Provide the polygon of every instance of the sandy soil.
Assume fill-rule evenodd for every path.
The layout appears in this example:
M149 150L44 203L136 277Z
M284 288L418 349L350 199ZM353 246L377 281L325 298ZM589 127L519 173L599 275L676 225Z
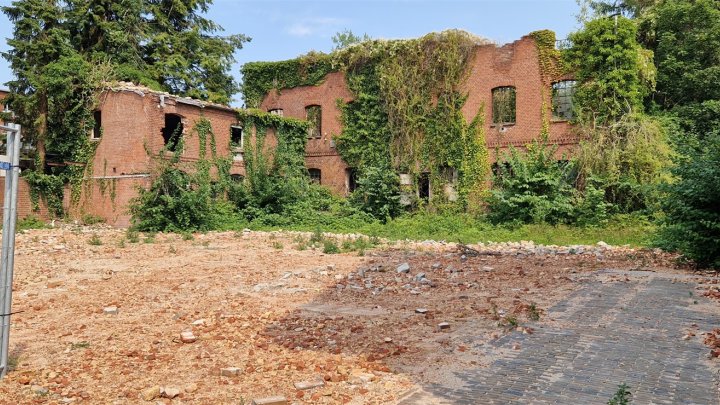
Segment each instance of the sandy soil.
M18 235L13 309L11 351L15 368L0 384L0 404L49 403L127 404L153 402L211 404L249 403L254 397L285 396L290 403L389 404L420 384L447 375L439 370L487 365L491 361L478 347L537 316L545 323L543 311L575 288L590 273L600 268L651 268L667 264L667 258L623 249L590 255L461 254L453 244L426 243L385 246L371 251L330 255L294 247L297 234L248 232L198 234L186 241L179 235L157 235L153 241L127 242L123 230L65 226L61 229L33 230ZM323 381L322 387L297 389L295 383ZM191 331L197 341L184 343L181 333ZM407 274L396 271L403 262L411 267ZM103 245L89 244L95 234ZM115 306L118 313L106 313L105 308Z

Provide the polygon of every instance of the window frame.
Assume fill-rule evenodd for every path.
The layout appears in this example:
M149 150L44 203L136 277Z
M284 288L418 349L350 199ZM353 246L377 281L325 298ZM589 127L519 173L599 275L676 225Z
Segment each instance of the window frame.
M163 140L163 145L166 150L170 152L176 152L181 140L183 139L185 131L185 125L184 118L182 115L174 113L165 113L163 117L164 117L164 125L161 131L161 133ZM172 132L166 139L168 119L169 116L176 117L178 118L178 123ZM172 144L169 143L174 139L176 141ZM180 131L176 133L177 129L180 128Z
M577 85L577 81L572 79L562 80L551 83L551 115L553 121L570 121L574 119L573 100ZM559 106L563 106L567 107L558 114ZM560 91L562 91L567 94L559 95ZM558 102L562 98L562 103ZM573 83L568 86L569 83Z
M281 108L270 108L272 109L268 109L268 113L272 115L277 115L281 117L285 116L284 115L284 110Z
M492 125L507 126L517 124L517 90L515 86L511 86L499 86L491 89ZM507 114L501 113L498 107L501 103L512 103L510 110ZM502 93L503 97L507 97L509 98L507 100L499 98ZM505 96L504 93L510 94ZM503 118L511 118L507 120Z
M102 125L102 110L94 110L93 113L94 126L90 131L90 139L93 141L99 141L102 137L103 132Z
M308 168L308 172L311 182L320 185L322 184L322 170L318 168Z
M308 133L307 135L308 139L322 139L322 106L317 104L306 105L305 109L306 121L310 124L308 127ZM317 116L315 117L311 116L311 111L317 110ZM314 123L316 125L311 125Z

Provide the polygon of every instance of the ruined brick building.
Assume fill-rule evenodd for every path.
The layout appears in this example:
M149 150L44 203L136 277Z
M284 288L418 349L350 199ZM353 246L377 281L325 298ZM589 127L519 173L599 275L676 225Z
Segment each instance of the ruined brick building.
M540 134L543 120L542 107L546 108L546 117L550 117L549 142L558 145L558 158L570 151L577 141L571 130L573 81L571 76L559 75L548 80L543 75L537 43L533 36L526 36L517 41L500 47L493 44L478 45L470 64L470 72L462 90L469 95L462 113L469 122L481 105L485 106L485 131L488 150L505 151L509 146L522 147ZM348 89L343 72L332 72L318 85L279 89L275 89L267 93L260 104L262 110L288 117L311 120L314 125L308 140L306 151L306 164L312 179L340 194L345 194L354 188L353 168L348 167L335 148L334 138L342 131L341 112L338 106L339 99L346 104L354 98ZM498 111L492 110L504 103L504 117L498 117ZM490 153L494 164L496 153ZM423 187L430 188L427 182Z
M137 188L149 186L153 165L153 157L182 136L185 144L181 160L189 163L198 159L199 139L191 133L197 121L204 117L211 122L219 156L233 156L232 175L244 176L242 157L243 131L239 126L237 110L229 107L176 96L121 82L103 91L95 114L96 126L87 136L97 145L91 169L86 172L82 194L79 202L70 203L70 192L66 190L64 208L74 217L90 214L101 217L114 226L125 226L129 224L128 202L137 195ZM554 77L550 83L543 75L535 39L527 36L505 46L479 45L469 65L471 70L464 85L468 96L462 111L468 121L481 105L494 106L501 100L509 112L497 123L497 111L485 107L485 132L488 149L505 150L511 145L523 146L539 135L543 123L543 105L550 120L550 142L559 145L558 154L570 151L577 142L568 120L572 115L571 98L574 82L568 77ZM334 138L342 132L338 101L351 102L352 97L342 72L331 72L318 85L272 90L266 94L260 104L260 109L274 114L311 121L306 150L305 162L312 179L339 194L346 194L354 188L353 169L346 164L336 150ZM18 214L21 218L33 213L27 183L20 182ZM47 209L41 204L36 214L47 217ZM1 101L8 93L0 90L0 109L4 105Z

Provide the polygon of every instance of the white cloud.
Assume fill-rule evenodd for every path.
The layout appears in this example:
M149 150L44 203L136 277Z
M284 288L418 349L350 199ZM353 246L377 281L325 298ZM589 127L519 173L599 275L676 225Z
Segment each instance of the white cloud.
M305 37L319 33L326 34L330 31L336 30L342 27L345 22L344 20L338 18L328 17L314 17L310 18L303 18L293 23L286 27L286 32L292 36Z

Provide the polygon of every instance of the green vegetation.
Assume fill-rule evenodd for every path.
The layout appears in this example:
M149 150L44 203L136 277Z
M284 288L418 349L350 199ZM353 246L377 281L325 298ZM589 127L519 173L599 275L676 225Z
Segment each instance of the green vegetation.
M85 0L53 1L19 0L0 9L13 24L12 37L7 41L11 49L3 55L9 62L14 78L8 84L11 92L7 100L16 117L15 121L23 126L23 136L35 145L34 168L23 173L30 186L34 209L43 200L53 215L62 217L64 185L71 185L71 203L77 203L81 195L83 178L87 172L92 172L92 160L97 143L89 141L88 132L95 126L93 111L97 106L99 93L112 81L125 80L180 95L218 102L228 102L238 86L228 72L234 60L233 54L248 38L242 35L220 36L221 27L202 16L211 4L211 0L177 0L169 2L130 0L115 2L89 2ZM53 166L46 166L48 155L53 159Z
M632 395L630 391L629 392L630 387L624 383L623 383L618 386L618 389L613 397L606 403L609 405L629 405L631 401L631 397Z
M43 229L48 227L47 223L38 217L34 215L29 215L24 218L19 219L16 225L16 230L21 231L31 229Z
M100 238L97 234L93 234L91 238L88 240L88 244L95 246L99 246L103 244L102 240Z

